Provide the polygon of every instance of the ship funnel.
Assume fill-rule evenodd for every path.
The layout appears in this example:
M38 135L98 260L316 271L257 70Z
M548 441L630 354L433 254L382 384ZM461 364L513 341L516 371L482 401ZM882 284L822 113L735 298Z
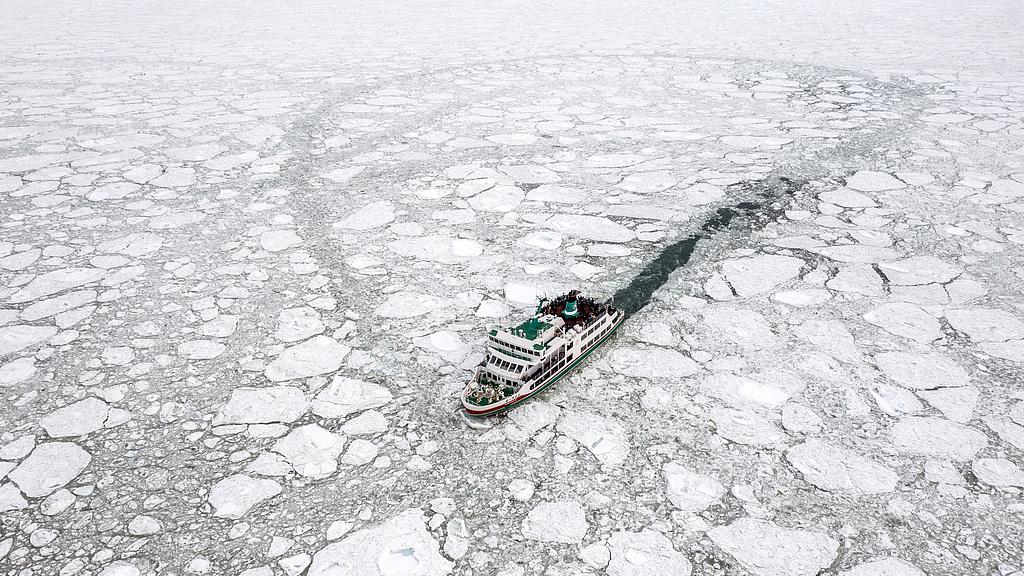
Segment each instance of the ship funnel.
M566 302L563 314L564 318L576 318L579 312L576 300L570 300Z

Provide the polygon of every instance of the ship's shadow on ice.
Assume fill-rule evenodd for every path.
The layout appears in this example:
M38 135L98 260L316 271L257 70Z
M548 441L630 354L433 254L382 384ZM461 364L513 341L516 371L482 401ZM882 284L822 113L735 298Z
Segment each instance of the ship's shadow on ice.
M743 229L752 232L779 218L785 211L791 200L807 181L783 177L774 177L759 181L738 185L742 190L741 197L746 199L733 205L721 207L714 211L696 231L667 246L630 281L628 285L616 292L610 301L628 316L637 312L647 305L656 291L667 282L672 272L688 263L699 243L709 240L727 229Z

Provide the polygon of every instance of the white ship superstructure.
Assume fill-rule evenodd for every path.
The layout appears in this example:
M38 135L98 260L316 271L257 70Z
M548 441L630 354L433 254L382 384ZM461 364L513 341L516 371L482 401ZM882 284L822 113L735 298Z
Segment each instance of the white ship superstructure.
M534 316L515 327L491 330L488 335L488 354L484 361L477 367L472 380L463 392L463 406L470 415L489 415L509 409L542 390L566 374L595 349L605 342L623 321L624 313L608 304L598 304L574 291L548 302L542 302Z

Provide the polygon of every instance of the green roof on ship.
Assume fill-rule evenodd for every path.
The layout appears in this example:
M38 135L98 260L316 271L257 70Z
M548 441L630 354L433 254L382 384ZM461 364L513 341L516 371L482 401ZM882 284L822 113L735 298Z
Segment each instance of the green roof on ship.
M525 321L518 326L510 329L511 333L529 340L534 340L545 330L552 325L541 321L535 316Z

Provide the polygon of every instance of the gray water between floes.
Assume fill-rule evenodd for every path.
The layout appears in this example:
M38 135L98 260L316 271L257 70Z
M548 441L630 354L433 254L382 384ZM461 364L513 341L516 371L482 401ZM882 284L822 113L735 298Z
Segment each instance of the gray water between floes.
M699 243L710 239L729 228L743 228L754 231L778 219L785 211L787 202L802 188L806 181L784 177L774 177L761 181L743 184L745 200L730 206L720 207L705 220L698 230L667 246L630 281L628 285L615 293L610 302L625 313L627 317L639 311L649 303L654 293L667 282L673 272L688 263Z

